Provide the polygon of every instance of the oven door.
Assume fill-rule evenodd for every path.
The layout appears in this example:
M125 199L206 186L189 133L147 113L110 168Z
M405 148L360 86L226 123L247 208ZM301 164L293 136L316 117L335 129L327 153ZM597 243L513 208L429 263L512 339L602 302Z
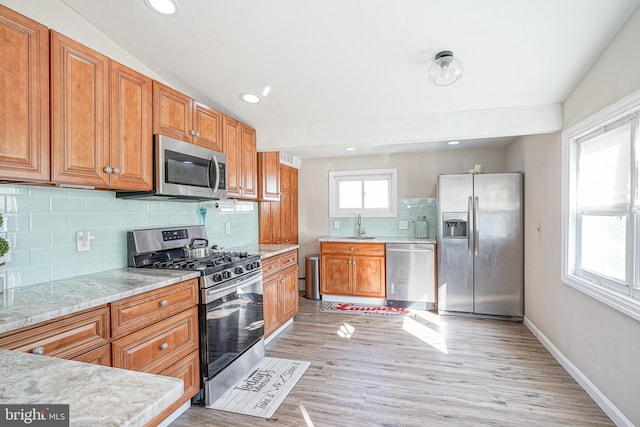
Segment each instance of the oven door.
M237 278L216 288L202 290L202 301L200 313L200 326L201 362L203 378L211 378L221 371L264 336L263 294L262 277L262 271Z

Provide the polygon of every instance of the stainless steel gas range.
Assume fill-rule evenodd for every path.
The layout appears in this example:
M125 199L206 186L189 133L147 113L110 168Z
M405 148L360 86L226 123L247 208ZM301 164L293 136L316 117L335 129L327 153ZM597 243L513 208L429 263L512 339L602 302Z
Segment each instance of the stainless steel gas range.
M264 329L262 271L260 257L243 252L225 252L209 248L205 226L183 226L129 231L127 236L129 267L176 269L200 272L199 334L200 338L201 392L194 398L194 402L209 405L213 402L264 356Z

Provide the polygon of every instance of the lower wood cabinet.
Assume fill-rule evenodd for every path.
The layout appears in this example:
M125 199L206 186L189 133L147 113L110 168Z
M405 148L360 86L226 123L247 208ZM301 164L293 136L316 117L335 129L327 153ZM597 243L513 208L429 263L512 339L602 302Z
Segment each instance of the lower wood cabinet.
M0 335L0 348L67 359L82 360L83 358L90 359L94 364L99 361L107 362L111 359L96 357L88 353L100 349L104 351L109 348L110 337L109 326L109 305L105 305L59 318L54 321L42 323Z
M385 243L321 242L320 276L321 280L321 293L325 294L384 298L386 294L385 285L386 276L385 255Z
M265 337L270 336L298 313L298 300L299 296L298 287L298 265L297 250L293 250L280 255L264 259L262 263L263 267L263 302L265 322L264 324L265 332Z

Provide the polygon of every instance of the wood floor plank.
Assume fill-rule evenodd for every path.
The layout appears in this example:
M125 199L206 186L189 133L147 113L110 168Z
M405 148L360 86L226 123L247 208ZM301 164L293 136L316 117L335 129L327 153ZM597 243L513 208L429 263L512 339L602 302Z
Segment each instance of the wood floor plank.
M311 366L270 420L223 412L194 406L172 423L173 427L200 426L386 426L391 427L458 426L613 426L609 418L521 323L429 314L422 317L388 317L360 314L320 313L322 303L300 298L300 311L293 324L267 345L267 356L310 361Z

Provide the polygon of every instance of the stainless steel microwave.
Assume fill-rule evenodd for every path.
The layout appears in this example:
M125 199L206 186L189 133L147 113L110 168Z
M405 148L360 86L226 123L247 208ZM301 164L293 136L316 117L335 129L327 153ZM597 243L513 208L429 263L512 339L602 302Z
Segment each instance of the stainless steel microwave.
M225 154L189 143L160 135L154 135L154 187L152 192L118 192L116 197L155 200L180 200L191 201L225 199L227 195L227 163Z

